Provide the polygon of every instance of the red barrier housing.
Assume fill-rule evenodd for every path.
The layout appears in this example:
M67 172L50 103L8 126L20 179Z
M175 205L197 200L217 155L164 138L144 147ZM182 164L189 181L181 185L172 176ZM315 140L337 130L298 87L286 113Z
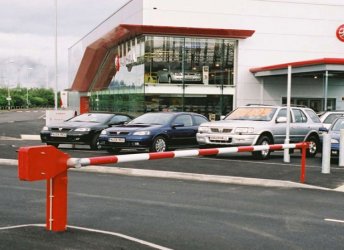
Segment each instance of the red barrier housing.
M30 181L47 180L46 207L46 229L52 231L65 231L67 224L67 186L68 182L67 175L67 161L70 157L69 155L52 146L32 146L30 147L21 147L18 152L18 175L20 180Z
M67 166L66 162L70 156L63 152L52 146L31 146L29 147L21 147L18 152L18 175L20 180L31 181L44 180L52 178L63 172L67 170Z

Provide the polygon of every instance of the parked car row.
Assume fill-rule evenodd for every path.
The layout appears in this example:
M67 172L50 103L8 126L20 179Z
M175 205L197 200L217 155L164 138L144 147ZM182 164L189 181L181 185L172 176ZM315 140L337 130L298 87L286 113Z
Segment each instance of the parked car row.
M112 153L118 152L122 149L130 148L139 149L148 149L152 152L160 152L177 148L195 146L197 146L196 135L198 127L201 123L209 122L205 116L199 114L188 112L158 112L156 113L147 113L134 119L130 115L118 114L92 113L82 114L64 122L65 123L49 126L45 126L40 133L42 142L58 147L59 144L83 144L90 145L91 149L103 148Z
M151 152L159 152L181 148L198 146L202 148L215 147L278 144L285 143L287 122L287 108L282 106L250 105L237 108L220 121L211 122L203 115L190 112L158 112L146 113L136 118L126 114L94 113L82 114L57 125L45 126L41 132L41 141L57 147L61 144L87 144L93 149L104 149L111 153L117 153L123 149L149 150ZM312 109L303 107L291 107L289 137L291 143L306 141L310 144L307 155L311 157L315 156L321 147L321 136L325 128L323 123ZM270 157L271 150L253 152L253 156L258 159L266 159ZM337 135L335 131L344 123L344 117L337 120L341 125L332 125L333 135Z

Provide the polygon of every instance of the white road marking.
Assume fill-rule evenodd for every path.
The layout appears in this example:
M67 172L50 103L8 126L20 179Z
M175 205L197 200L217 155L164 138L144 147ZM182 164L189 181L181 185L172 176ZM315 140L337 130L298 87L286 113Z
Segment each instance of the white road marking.
M344 220L342 220L332 219L326 218L323 220L327 221L340 223L344 223Z
M166 250L171 250L171 248L167 248L159 245L142 240L129 236L123 234L112 232L100 230L93 229L81 227L73 226L67 226L68 228L72 228L86 231L99 233L116 236L119 237L132 241L157 249Z
M344 185L338 187L334 190L344 192Z
M28 227L36 226L37 227L45 227L45 225L43 224L25 224L23 225L10 226L4 227L0 227L0 230L6 230L19 228Z
M67 228L71 228L76 229L103 234L110 235L122 238L144 245L157 249L162 250L171 250L171 248L164 247L153 243L136 238L126 235L119 233L107 231L100 230L82 227L74 226L68 226L67 224ZM23 225L10 226L4 227L0 227L0 230L5 230L21 228L28 227L44 227L47 225L43 224L25 224Z

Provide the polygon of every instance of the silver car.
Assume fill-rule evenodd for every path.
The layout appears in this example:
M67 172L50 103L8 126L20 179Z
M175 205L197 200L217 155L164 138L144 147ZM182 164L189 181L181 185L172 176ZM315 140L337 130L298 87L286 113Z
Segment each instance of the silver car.
M225 117L224 120L201 124L198 130L197 139L200 147L219 146L242 146L255 145L278 144L283 144L286 137L287 107L275 106L251 105L237 108ZM310 145L307 155L314 157L320 148L320 138L321 132L318 130L324 126L314 111L308 108L291 107L290 138L290 143L308 141ZM252 152L254 157L258 159L268 159L270 155L270 150Z
M181 69L174 69L172 70L164 69L157 72L157 82L160 83L174 83L179 82L180 84L183 80L184 77L184 83L185 82L202 82L202 75L200 71L186 70L184 71L184 75L183 77L183 73Z

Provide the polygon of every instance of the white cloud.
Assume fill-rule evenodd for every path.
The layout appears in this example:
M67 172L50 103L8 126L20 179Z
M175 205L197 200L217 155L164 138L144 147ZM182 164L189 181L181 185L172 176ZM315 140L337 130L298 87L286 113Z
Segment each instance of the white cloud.
M54 46L55 38L55 0L32 0L28 1L18 0L0 0L0 14L1 18L0 27L0 86L10 83L11 87L19 82L31 86L47 86L54 87L54 74L55 50ZM59 70L58 75L58 88L63 89L69 87L69 83L67 78L68 64L68 48L124 4L129 0L57 0L58 6L58 66Z

